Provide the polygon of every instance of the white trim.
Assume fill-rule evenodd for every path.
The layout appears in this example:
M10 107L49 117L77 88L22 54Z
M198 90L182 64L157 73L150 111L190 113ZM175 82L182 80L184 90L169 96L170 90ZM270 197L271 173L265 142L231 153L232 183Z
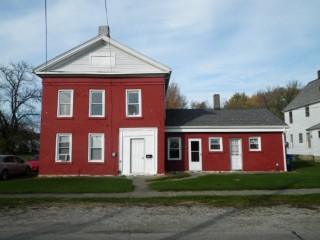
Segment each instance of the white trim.
M209 152L223 152L223 138L221 137L210 137L208 138L209 148ZM220 144L220 149L211 149L211 139L218 139Z
M189 127L170 127L170 126L165 128L165 132L170 133L175 133L194 132L198 133L213 132L217 133L228 132L233 132L231 133L238 132L284 132L287 127L287 126L272 127L268 126L229 126L223 127L209 126Z
M133 118L138 117L142 117L142 104L141 89L126 89L126 107L125 105L126 111L126 117ZM139 114L137 115L129 115L128 108L128 95L130 92L134 93L138 93L138 99L139 103L138 101L139 107Z
M55 162L60 162L58 163L63 162L72 162L72 134L70 133L57 133L56 136L56 141L55 146L56 144L55 151ZM60 136L65 136L69 137L69 154L65 154L66 156L69 155L69 160L59 160L59 137L62 137Z
M282 136L283 154L284 167L284 171L287 172L287 165L286 154L285 139L285 135L283 134Z
M104 162L105 160L104 154L105 152L105 138L103 133L89 133L88 136L88 162ZM93 136L97 136L101 137L101 159L99 160L91 160L91 147L92 149L91 142L91 137Z
M249 145L248 143L249 147L249 151L252 152L257 152L262 151L261 141L261 137L259 136L252 136L248 138L249 142ZM251 149L251 148L250 144L251 146L250 140L252 139L257 139L258 141L258 148L256 149Z
M201 138L189 138L188 141L188 157L189 171L202 171L202 142ZM199 162L192 162L192 155L191 142L194 141L199 143Z
M96 117L98 118L103 117L101 118L105 117L105 90L101 89L90 89L89 92L89 117ZM92 93L94 92L102 92L102 115L91 115L92 105L91 106L92 102Z
M168 160L180 160L182 159L181 152L182 154L181 148L182 150L181 141L181 137L168 137L167 140L167 156ZM179 146L179 157L177 158L170 158L170 146L171 140L175 140L173 139L178 140Z
M72 89L60 89L58 90L57 105L57 117L61 118L62 116L62 118L67 117L65 118L73 117L73 102L74 90ZM70 92L71 94L70 99L71 97L70 108L70 115L61 115L60 112L60 93L62 92Z

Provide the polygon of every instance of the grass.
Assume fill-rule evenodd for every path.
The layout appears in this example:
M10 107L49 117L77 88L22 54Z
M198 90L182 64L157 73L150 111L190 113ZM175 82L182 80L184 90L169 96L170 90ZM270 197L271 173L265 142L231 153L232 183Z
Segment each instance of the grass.
M114 193L127 192L132 191L133 187L132 185L132 181L124 178L116 177L87 177L45 178L29 177L31 178L18 178L10 179L6 181L0 181L0 193L24 194L31 193Z
M170 180L175 179L179 179L186 178L191 176L191 174L184 172L180 172L182 173L175 173L164 176L158 177L153 178L145 180L148 182L153 182L157 181L155 182Z
M161 191L192 191L215 190L277 190L288 189L311 188L320 188L320 163L316 163L307 161L297 161L293 163L294 171L285 173L250 173L242 174L244 173L209 174L189 179L161 181L157 181L149 183L149 187L154 190Z

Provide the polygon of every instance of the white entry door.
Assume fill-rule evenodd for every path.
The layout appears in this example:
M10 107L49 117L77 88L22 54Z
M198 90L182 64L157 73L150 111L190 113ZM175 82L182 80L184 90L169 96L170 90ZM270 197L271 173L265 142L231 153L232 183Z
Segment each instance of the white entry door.
M137 138L139 139L132 138L131 141L131 145L130 150L131 148L130 161L130 165L131 170L130 173L135 174L143 174L145 171L145 140L142 138Z
M242 142L240 138L236 138L234 139L230 139L230 150L231 166L231 170L237 171L238 170L242 170Z
M202 150L201 139L189 139L188 142L188 146L189 164L189 171L202 171Z

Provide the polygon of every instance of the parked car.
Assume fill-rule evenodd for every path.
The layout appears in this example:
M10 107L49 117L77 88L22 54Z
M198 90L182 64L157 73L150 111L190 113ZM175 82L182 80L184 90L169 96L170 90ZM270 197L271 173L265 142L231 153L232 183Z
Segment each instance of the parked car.
M4 180L8 179L9 176L18 175L29 175L31 170L30 166L28 163L24 162L24 160L16 156L12 155L0 155L0 179Z
M33 155L35 156L31 156L33 157L29 159L28 162L30 165L32 171L39 171L39 167L40 163L39 159L39 155Z

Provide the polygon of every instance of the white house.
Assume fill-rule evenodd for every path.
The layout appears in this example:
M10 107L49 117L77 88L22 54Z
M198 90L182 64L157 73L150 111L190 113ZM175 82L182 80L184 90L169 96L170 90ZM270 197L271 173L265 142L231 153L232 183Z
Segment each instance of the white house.
M289 125L289 129L286 132L286 140L288 144L287 149L287 153L297 155L312 156L316 160L320 160L320 69L318 72L318 79L315 80L308 83L304 88L288 105L284 110L285 116L285 122Z

